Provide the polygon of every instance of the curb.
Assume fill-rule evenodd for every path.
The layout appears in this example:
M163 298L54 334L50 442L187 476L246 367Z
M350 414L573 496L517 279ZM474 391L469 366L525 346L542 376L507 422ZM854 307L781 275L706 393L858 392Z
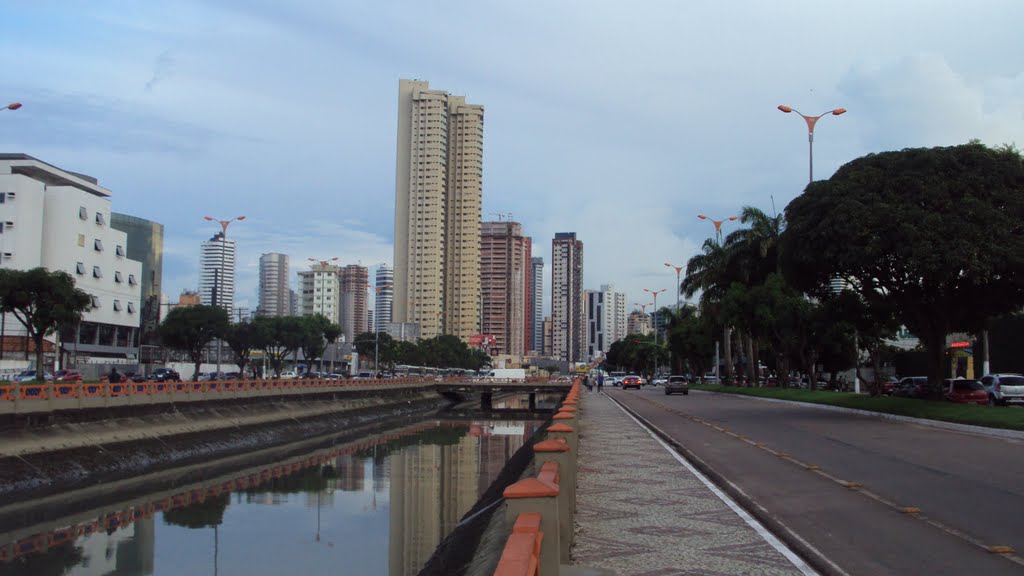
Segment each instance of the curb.
M815 570L824 576L851 576L839 567L754 500L741 489L672 437L628 406L608 395L608 398L652 431L675 450L751 515L759 521L780 540L794 551Z
M708 391L694 389L693 392L716 395L754 399L769 402L797 405L842 413L859 415L881 419L916 424L936 428L983 436L1019 440L1024 440L1024 431L985 427L981 426L912 417L873 411L792 400L788 400L722 392Z

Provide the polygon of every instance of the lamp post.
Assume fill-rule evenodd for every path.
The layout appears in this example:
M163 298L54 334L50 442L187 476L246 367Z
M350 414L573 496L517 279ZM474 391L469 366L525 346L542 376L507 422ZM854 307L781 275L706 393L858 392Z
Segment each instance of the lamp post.
M814 127L818 120L827 115L840 115L845 113L847 109L841 108L837 108L823 113L817 116L808 116L801 113L797 110L791 107L784 105L779 105L777 109L787 114L792 112L797 114L803 118L806 123L808 130L809 152L809 183L813 181L813 143Z
M668 289L664 289L653 291L649 289L645 288L644 291L652 294L654 302L654 310L653 312L654 316L653 321L654 325L655 343L656 345L658 342L658 328L657 323L658 315L657 302L657 298L658 294L667 290Z
M734 221L738 220L738 216L731 216L725 219L721 220L715 220L703 214L699 214L696 216L700 219L710 221L714 226L716 234L716 240L718 244L721 244L721 227L724 222L729 221Z
M245 220L245 215L226 220L221 220L208 216L204 216L204 220L208 221L217 222L222 228L220 257L221 261L220 268L215 276L214 305L224 307L221 293L223 289L224 279L225 255L227 246L226 241L226 232L228 227L232 222ZM222 339L218 337L217 342L217 377L220 378L221 366ZM229 319L230 322L230 309L228 309Z
M675 269L677 277L677 281L675 287L676 294L677 298L677 304L676 311L678 314L680 307L680 303L681 283L680 279L681 271L685 266L675 266L670 263L666 262L663 264L667 267Z

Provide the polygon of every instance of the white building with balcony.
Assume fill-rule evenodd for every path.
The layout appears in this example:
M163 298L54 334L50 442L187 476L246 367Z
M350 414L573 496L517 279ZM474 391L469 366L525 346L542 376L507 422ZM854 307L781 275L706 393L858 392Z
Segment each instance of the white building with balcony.
M0 154L0 267L21 270L39 267L67 272L75 279L77 287L92 295L93 308L85 313L79 327L69 327L62 331L60 344L64 353L85 362L137 358L141 305L142 262L127 258L127 233L111 228L111 192L98 184L95 178L61 169L24 154ZM4 343L3 360L24 359L24 355L13 351L9 339L25 339L25 329L13 315L7 315L0 324Z

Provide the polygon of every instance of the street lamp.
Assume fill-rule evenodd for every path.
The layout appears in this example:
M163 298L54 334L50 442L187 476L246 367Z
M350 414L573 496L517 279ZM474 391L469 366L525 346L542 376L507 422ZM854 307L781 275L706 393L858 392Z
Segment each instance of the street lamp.
M699 214L696 216L700 219L710 221L714 226L716 234L716 241L721 245L721 227L724 222L729 221L734 221L738 220L738 216L731 216L725 219L721 220L715 220L703 214Z
M245 215L226 220L221 220L208 216L202 217L207 221L218 222L222 229L221 244L221 265L215 277L214 306L219 306L224 307L222 300L221 293L223 289L224 279L225 255L227 246L226 241L226 232L228 227L232 222L245 220ZM222 339L218 337L217 342L217 376L220 377L221 365ZM229 322L230 318L231 310L228 308Z
M675 269L677 277L677 281L675 287L677 298L677 305L676 310L678 314L680 307L680 301L681 285L680 278L681 270L684 269L684 266L675 266L670 263L666 262L663 264L667 267Z
M653 312L654 316L653 320L654 324L655 344L659 343L658 342L658 328L657 323L658 315L657 302L657 298L658 294L667 290L668 289L664 289L653 291L649 289L645 288L644 291L652 294L654 301L654 310Z
M23 106L20 102L13 102L9 104L0 109L1 110L10 110L12 111L17 110Z
M801 113L797 110L791 107L784 105L780 105L776 108L785 113L789 113L794 112L800 116L805 120L808 129L809 151L809 183L813 181L813 142L814 128L817 121L823 117L830 114L838 116L845 113L847 110L843 108L838 108L828 111L817 116L808 116Z

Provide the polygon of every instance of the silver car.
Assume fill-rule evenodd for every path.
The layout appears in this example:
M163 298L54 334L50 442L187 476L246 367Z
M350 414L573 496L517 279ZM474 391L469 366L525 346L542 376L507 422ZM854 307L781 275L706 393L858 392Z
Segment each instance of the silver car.
M989 394L992 403L999 405L1005 405L1011 402L1024 402L1024 377L1020 374L996 373L998 374L989 374L981 378L981 383Z
M687 378L685 376L677 375L671 375L668 379L664 387L665 395L669 395L675 393L680 392L685 395L688 395L689 389Z

